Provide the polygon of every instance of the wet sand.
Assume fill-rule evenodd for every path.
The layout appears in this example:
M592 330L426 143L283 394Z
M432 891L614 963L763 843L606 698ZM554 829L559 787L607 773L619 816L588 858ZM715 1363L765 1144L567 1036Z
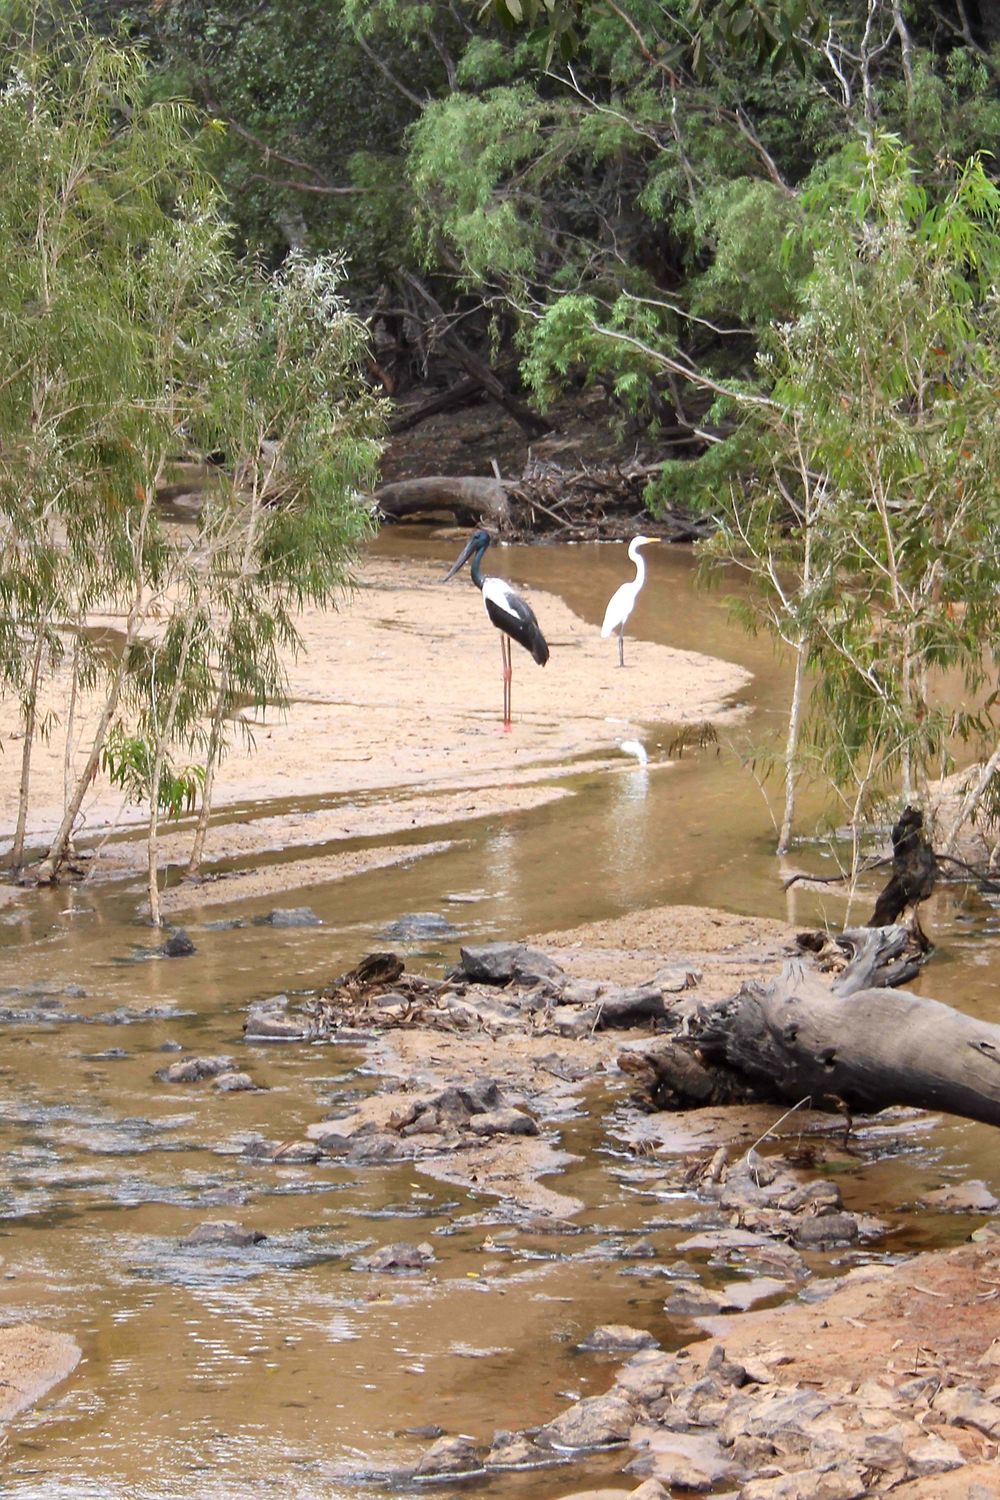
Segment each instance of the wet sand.
M462 577L443 588L438 565L371 555L359 570L356 590L338 611L306 611L298 621L305 649L289 665L289 707L259 723L249 711L240 719L253 747L238 730L218 774L206 862L247 858L292 846L392 834L427 824L528 807L560 792L543 781L570 762L607 762L621 741L640 734L645 723L733 720L742 712L728 705L749 679L743 667L647 642L636 643L624 672L618 668L616 647L551 594L523 589L546 628L552 656L543 670L515 646L512 727L505 733L501 723L501 681L498 633L486 618L477 591ZM33 751L30 835L39 846L61 816L64 775L62 735L57 731ZM144 816L99 775L87 797L78 845L94 844L112 827L138 823ZM10 724L0 780L0 839L9 837L16 819L19 764ZM97 868L119 874L142 870L146 852L140 836L105 845ZM74 761L82 764L100 705L93 701L78 710ZM166 863L186 860L191 832L162 828L162 858ZM337 799L337 806L317 812L259 806L318 797ZM274 890L294 883L293 867L273 868ZM46 686L42 711L57 707L60 678ZM513 570L503 551L494 566L506 576Z

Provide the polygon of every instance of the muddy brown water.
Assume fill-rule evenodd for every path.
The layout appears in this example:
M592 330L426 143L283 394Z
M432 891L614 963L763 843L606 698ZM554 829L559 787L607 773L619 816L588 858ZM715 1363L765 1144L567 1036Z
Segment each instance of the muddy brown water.
M412 1430L432 1426L487 1442L495 1431L550 1419L576 1396L605 1390L616 1361L575 1347L599 1323L639 1324L671 1346L692 1336L693 1326L663 1313L664 1279L622 1253L647 1234L665 1265L695 1202L662 1189L655 1163L627 1157L614 1138L615 1085L559 1123L560 1144L578 1157L553 1184L584 1200L577 1234L513 1233L495 1199L441 1185L408 1165L357 1169L253 1163L242 1151L253 1134L292 1139L326 1111L373 1085L362 1050L341 1045L255 1048L246 1064L269 1092L227 1095L155 1082L174 1045L247 1059L240 1032L248 1000L280 991L309 991L379 944L384 926L405 912L438 911L458 929L447 943L404 945L411 968L437 972L462 942L560 928L666 902L701 903L806 922L843 917L838 897L784 896L776 877L766 808L734 751L780 727L788 669L765 640L749 641L729 622L718 593L697 588L689 554L663 549L632 621L632 635L735 659L753 670L746 725L666 768L671 732L650 705L645 764L603 775L566 766L562 780L573 795L531 812L421 830L414 843L452 838L448 851L292 896L315 909L322 927L281 930L251 924L271 901L187 913L198 954L173 963L142 958L154 940L134 918L134 888L59 889L0 917L0 1007L51 1002L84 1019L122 1009L124 1019L3 1025L0 1104L0 1267L4 1320L37 1319L78 1339L85 1358L73 1377L16 1426L5 1455L5 1493L20 1500L219 1499L280 1491L296 1500L391 1494L384 1473L415 1459L431 1439ZM865 1159L839 1177L848 1205L885 1215L894 1231L871 1255L956 1242L981 1219L907 1212L922 1190L975 1175L1000 1192L994 1132L968 1123L916 1116L864 1128ZM952 889L935 899L927 920L939 947L922 987L972 1011L999 1020L1000 918L980 896ZM622 548L585 546L504 552L502 570L557 593L594 625L622 575ZM585 1486L619 1482L623 1455L610 1453L563 1468L475 1481L472 1490L506 1500L551 1500ZM375 1277L350 1269L354 1256L393 1241L430 1241L437 1257L427 1276ZM269 1236L254 1251L180 1249L179 1239L206 1217L235 1218ZM388 554L450 559L450 539L401 528L374 544ZM252 925L219 926L237 913ZM690 1254L709 1279L721 1274Z

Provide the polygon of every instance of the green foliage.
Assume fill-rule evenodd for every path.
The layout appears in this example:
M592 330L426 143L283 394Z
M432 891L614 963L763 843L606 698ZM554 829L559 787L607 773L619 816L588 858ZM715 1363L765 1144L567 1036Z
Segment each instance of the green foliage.
M101 766L111 783L122 790L131 804L136 805L149 800L155 761L155 748L149 741L126 733L119 725L109 735L101 756ZM159 776L158 805L160 812L174 821L195 810L198 796L204 787L205 769L202 765L190 765L177 769L169 765L161 768Z
M736 319L749 327L765 327L772 321L789 317L794 312L800 280L808 269L808 255L802 250L789 255L784 253L789 234L799 221L798 205L789 195L780 193L772 183L750 176L723 183L705 195L701 207L701 244L713 254L708 268L691 280L691 310L704 317Z
M995 480L1000 458L994 406L1000 369L1000 321L995 289L1000 247L1000 195L977 158L960 169L948 194L934 201L916 176L911 153L891 139L881 139L872 157L854 156L804 206L813 267L804 283L798 316L773 330L761 360L774 405L758 410L747 435L758 443L758 478L751 486L732 486L727 525L714 545L715 554L740 559L764 585L759 617L785 639L803 644L816 674L810 717L811 744L836 784L862 787L866 803L902 780L904 796L946 763L952 740L990 732L987 692L1000 660L1000 630L995 607L1000 568L995 539L1000 510ZM960 673L967 701L958 714L934 686L941 672Z
M459 246L470 277L481 281L496 275L518 279L528 274L536 262L535 229L530 211L522 212L506 188L511 179L529 170L540 149L539 135L545 116L544 108L524 86L494 89L480 97L457 95L429 106L411 132L411 183L418 205L417 227L427 255L432 254L438 234Z
M697 76L703 76L708 66L708 54L713 47L721 46L733 52L743 51L755 64L776 70L790 62L802 75L808 72L807 44L821 39L828 20L817 0L691 0L691 13L695 28L692 52L692 65Z
M101 652L76 633L76 679L106 694L95 745L74 795L76 807L115 714L126 712L105 756L110 773L134 790L145 777L153 833L160 808L173 809L191 776L170 770L175 747L223 747L216 720L247 698L262 706L283 700L283 650L296 645L295 611L304 603L330 604L347 582L355 547L372 529L371 513L357 492L374 478L382 411L366 382L367 336L342 299L343 265L339 257L290 256L277 274L235 259L218 189L203 168L214 134L189 107L148 97L144 64L137 54L68 28L47 51L8 32L0 133L7 169L0 189L0 249L6 270L0 292L0 605L0 688L20 693L26 717L34 699L37 649L99 607L122 615L121 648ZM163 525L156 490L172 465L211 453L215 476L195 524L182 531ZM73 798L57 840L64 843L73 818Z

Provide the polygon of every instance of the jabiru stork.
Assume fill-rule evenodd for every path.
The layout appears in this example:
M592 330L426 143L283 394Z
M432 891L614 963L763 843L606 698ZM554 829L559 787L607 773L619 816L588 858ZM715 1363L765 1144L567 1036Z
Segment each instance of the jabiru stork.
M544 667L549 657L549 649L532 608L502 578L481 574L482 559L493 538L484 530L476 530L470 537L459 557L441 581L449 581L471 558L471 577L475 585L480 589L487 617L500 633L503 679L504 727L509 729L511 722L511 687L512 671L510 641L515 640L530 653L537 664Z

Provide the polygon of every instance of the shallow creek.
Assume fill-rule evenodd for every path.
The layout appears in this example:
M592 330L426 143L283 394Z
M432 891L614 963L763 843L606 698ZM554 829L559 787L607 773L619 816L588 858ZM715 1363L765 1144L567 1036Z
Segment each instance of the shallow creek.
M438 911L458 935L434 947L395 944L415 970L438 973L462 942L555 929L664 903L706 904L811 923L823 915L816 895L785 896L776 877L766 807L731 747L779 725L788 678L767 641L749 641L728 620L719 595L696 588L686 551L661 549L633 622L633 635L738 660L753 670L747 722L714 747L665 765L672 734L650 703L645 766L625 758L606 774L566 767L559 780L573 794L530 812L420 830L412 842L453 841L445 852L288 897L184 913L198 954L176 962L142 960L154 939L134 918L135 891L109 885L62 889L0 914L0 1005L22 1006L55 995L75 1020L3 1027L0 1104L0 1317L40 1320L77 1338L85 1359L69 1382L18 1424L4 1456L5 1494L23 1500L196 1497L217 1500L282 1490L290 1500L329 1500L387 1492L377 1473L413 1460L430 1442L409 1430L432 1425L477 1438L550 1419L574 1397L606 1390L616 1359L574 1348L599 1323L648 1327L667 1347L688 1340L694 1328L663 1313L664 1279L622 1253L642 1234L666 1266L694 1201L659 1189L656 1165L616 1147L613 1112L623 1090L591 1088L580 1109L560 1122L560 1145L578 1156L552 1184L584 1200L576 1234L511 1231L496 1200L444 1186L406 1164L366 1168L258 1164L242 1153L251 1132L287 1140L373 1082L358 1047L243 1046L240 1028L248 1000L280 991L310 991L386 940L380 932L401 913ZM860 1133L873 1158L839 1178L848 1206L884 1215L894 1232L868 1256L958 1241L981 1220L905 1212L922 1189L975 1175L1000 1192L994 1133L967 1123L912 1120ZM967 1009L1000 1020L1000 919L979 895L950 891L935 899L924 923L940 946L922 986ZM587 547L506 551L496 569L554 592L595 625L623 570L623 549ZM200 1053L231 1052L269 1092L222 1095L154 1080L176 1043ZM548 1500L616 1477L624 1458L613 1453L563 1469L508 1476L472 1488L502 1500ZM437 1258L426 1276L376 1276L350 1269L354 1256L394 1241L431 1242ZM179 1248L179 1239L205 1218L233 1218L268 1235L253 1251ZM388 554L449 558L451 541L401 528L374 544ZM283 930L251 924L273 905L310 904L323 926ZM163 1008L163 1016L113 1024L88 1019L120 1008ZM714 1281L727 1276L692 1251L686 1258ZM831 923L843 917L842 901L824 898Z

